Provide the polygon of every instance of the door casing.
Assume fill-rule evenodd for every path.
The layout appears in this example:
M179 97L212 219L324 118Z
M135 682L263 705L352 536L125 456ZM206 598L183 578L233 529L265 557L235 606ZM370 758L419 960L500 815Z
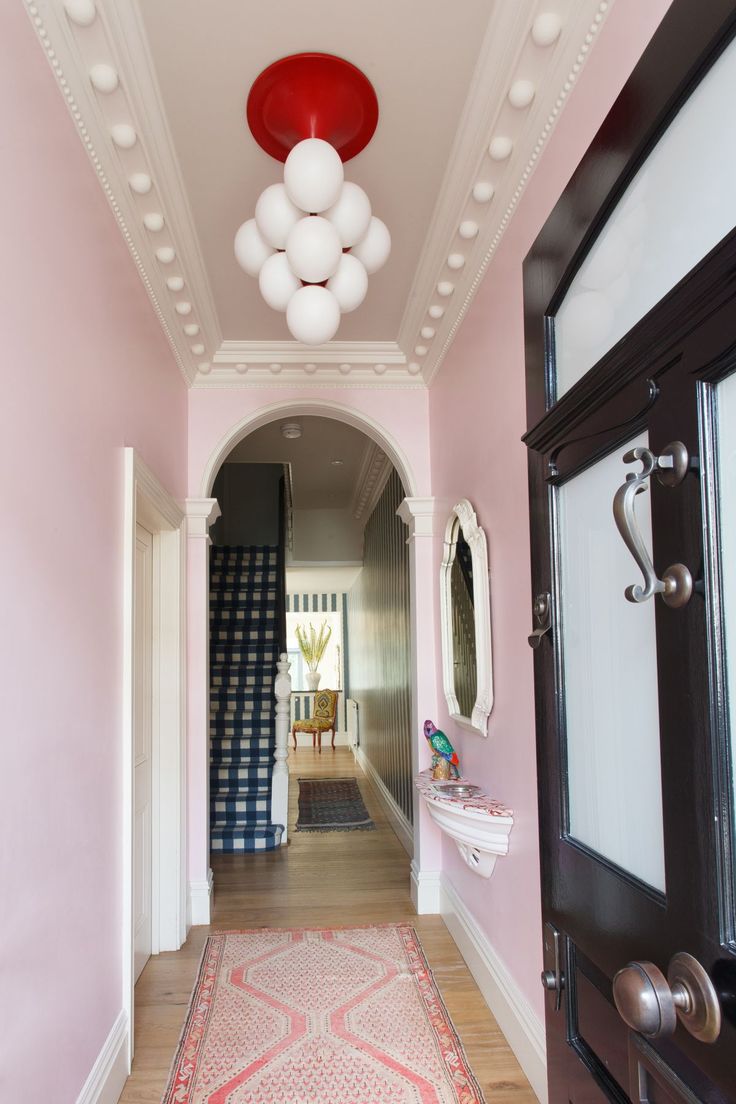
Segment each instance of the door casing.
M186 888L185 639L185 539L182 510L134 450L127 446L123 451L124 473L122 788L122 1005L127 1021L127 1057L129 1070L133 1052L134 978L133 859L134 778L134 623L136 526L140 524L153 534L152 714L152 953L179 949L186 937Z

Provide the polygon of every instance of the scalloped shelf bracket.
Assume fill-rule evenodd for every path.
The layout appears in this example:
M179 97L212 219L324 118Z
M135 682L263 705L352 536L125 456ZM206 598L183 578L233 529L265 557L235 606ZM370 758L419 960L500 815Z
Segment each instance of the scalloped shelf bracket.
M486 803L485 807L477 805L469 806L467 800L440 795L434 788L431 772L427 770L419 775L415 783L431 817L442 831L453 839L460 854L467 866L481 877L488 878L492 875L497 857L509 853L509 836L514 823L513 814L487 795L480 793L473 801Z

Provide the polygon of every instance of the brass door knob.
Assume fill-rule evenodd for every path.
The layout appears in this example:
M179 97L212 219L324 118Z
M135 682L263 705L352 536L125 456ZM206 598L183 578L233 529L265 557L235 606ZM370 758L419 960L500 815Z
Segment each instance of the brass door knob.
M660 968L650 962L631 962L613 977L613 996L619 1013L628 1026L649 1038L660 1038L674 1034L678 1017L686 1029L696 1038L704 1042L714 1042L719 1036L721 1025L721 1012L717 994L705 970L690 954L677 953L670 962L666 979Z

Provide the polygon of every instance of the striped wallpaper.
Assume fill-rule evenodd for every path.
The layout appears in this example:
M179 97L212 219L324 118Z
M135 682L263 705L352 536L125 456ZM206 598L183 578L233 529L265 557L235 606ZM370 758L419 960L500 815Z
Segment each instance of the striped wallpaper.
M311 594L307 593L287 593L286 600L286 613L328 612L345 612L346 595L340 592Z
M361 748L405 816L411 823L413 806L411 759L411 710L409 568L405 527L395 512L405 495L397 472L392 471L385 489L366 526L363 570L350 591L348 601L348 633L350 644L350 697L358 701L360 710L359 732Z

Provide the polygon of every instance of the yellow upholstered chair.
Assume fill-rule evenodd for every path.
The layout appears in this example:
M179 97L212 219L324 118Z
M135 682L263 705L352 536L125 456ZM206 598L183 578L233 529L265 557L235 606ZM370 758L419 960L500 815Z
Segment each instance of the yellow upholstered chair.
M297 748L297 732L311 732L313 739L313 748L316 744L320 753L322 749L321 742L323 732L332 731L331 745L334 749L336 716L338 697L338 691L323 689L315 692L313 716L295 722L292 726L292 734L295 749Z

